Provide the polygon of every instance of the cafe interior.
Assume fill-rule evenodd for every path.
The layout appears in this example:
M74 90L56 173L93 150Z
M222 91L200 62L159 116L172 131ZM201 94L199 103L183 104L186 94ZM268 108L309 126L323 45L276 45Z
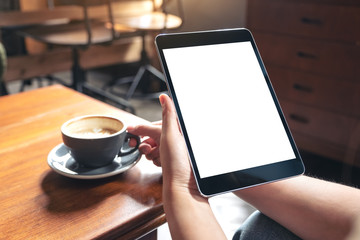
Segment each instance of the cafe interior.
M252 33L305 166L305 174L353 186L360 186L360 36L360 3L355 0L248 0L197 0L1 0L0 6L0 176L2 183L0 198L0 231L6 239L171 239L162 206L161 193L161 171L148 161L138 159L127 169L116 170L109 174L72 176L69 169L63 170L49 164L51 152L61 158L55 147L62 143L60 130L61 124L71 118L91 114L113 114L123 119L130 125L161 120L161 109L158 99L159 95L168 92L153 40L157 34L235 28L248 28ZM229 239L255 208L228 193L209 198L212 209Z

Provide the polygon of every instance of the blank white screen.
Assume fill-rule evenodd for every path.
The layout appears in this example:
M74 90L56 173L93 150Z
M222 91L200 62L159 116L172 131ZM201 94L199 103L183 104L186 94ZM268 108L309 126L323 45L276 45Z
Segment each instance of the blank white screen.
M167 49L163 50L167 65L187 131L201 179L202 178L245 169L296 158L283 126L281 120L250 42L232 43Z

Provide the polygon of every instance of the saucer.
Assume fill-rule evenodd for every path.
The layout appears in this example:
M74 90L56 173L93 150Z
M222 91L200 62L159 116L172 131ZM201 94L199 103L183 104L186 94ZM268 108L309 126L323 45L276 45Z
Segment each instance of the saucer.
M48 156L47 162L49 166L56 172L64 176L72 178L81 179L98 179L108 177L119 174L126 171L136 165L139 160L140 160L141 156L140 152L138 150L128 155L118 157L110 164L102 167L96 168L85 167L77 162L75 160L71 155L67 147L62 143L51 150Z

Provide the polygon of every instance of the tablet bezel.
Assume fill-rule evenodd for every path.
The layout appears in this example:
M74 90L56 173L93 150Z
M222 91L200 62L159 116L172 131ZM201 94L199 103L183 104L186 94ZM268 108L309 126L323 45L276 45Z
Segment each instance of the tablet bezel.
M174 103L178 117L179 122L188 150L188 152L198 188L201 194L205 196L212 196L217 194L236 190L279 180L303 174L305 170L302 160L280 106L260 55L257 48L253 37L251 33L248 29L240 28L242 29L231 29L195 32L181 33L161 34L156 37L155 42L161 62L169 93ZM273 99L296 158L288 160L242 170L204 178L200 177L195 158L192 149L176 95L176 90L174 89L163 51L164 49L186 47L208 45L239 42L243 42L248 40L251 44Z

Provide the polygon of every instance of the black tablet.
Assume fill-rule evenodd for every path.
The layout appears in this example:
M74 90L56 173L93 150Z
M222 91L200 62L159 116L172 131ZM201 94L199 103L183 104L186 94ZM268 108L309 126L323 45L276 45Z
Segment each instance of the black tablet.
M158 35L155 41L166 79L169 93L174 102L178 116L180 126L186 142L193 170L199 190L204 196L209 196L287 178L304 173L304 166L287 124L252 35L248 29L227 29L222 30Z

